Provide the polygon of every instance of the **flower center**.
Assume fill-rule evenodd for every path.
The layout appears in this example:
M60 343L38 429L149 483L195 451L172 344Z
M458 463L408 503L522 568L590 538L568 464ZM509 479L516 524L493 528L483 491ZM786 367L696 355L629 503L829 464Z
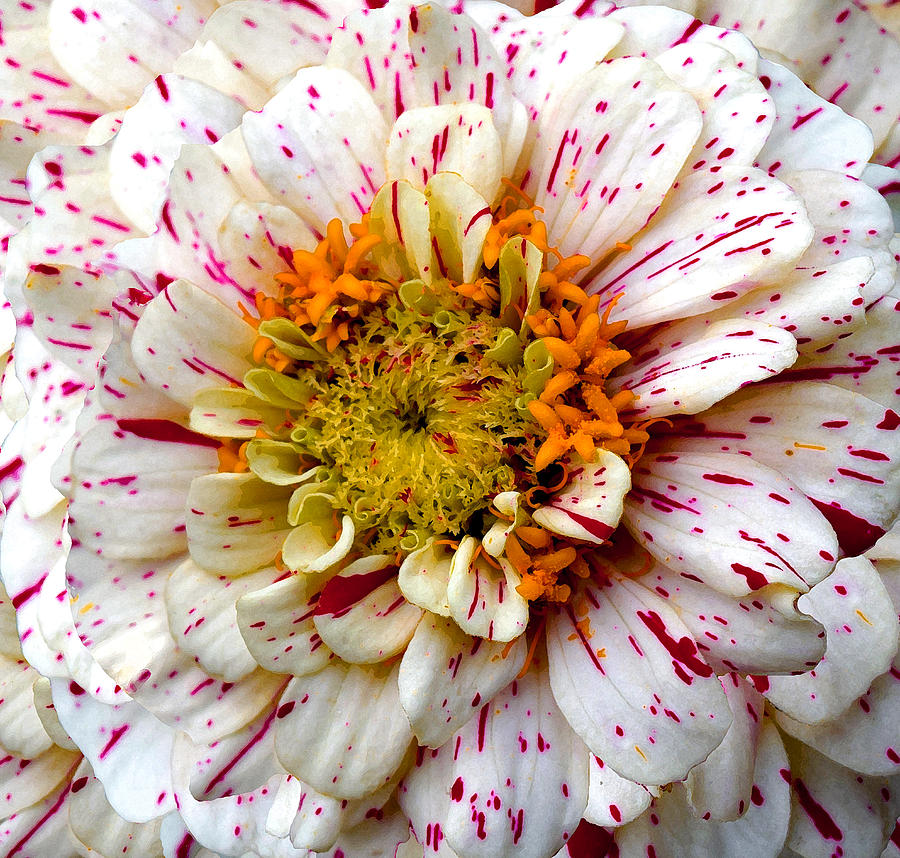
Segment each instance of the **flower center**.
M465 535L484 541L484 556L492 555L491 532L507 530L495 558L504 557L522 580L516 590L525 600L566 601L572 591L567 581L594 573L585 559L605 525L586 527L583 540L540 524L539 507L552 503L597 456L615 454L633 466L649 436L644 425L630 425L626 415L635 397L627 389L607 398L606 377L630 357L612 342L626 327L598 313L599 297L589 297L572 279L592 261L583 255L564 257L550 245L537 207L513 186L495 209L478 213L461 235L451 229L459 214L434 194L423 222L427 195L389 182L347 239L342 224L334 220L314 251L295 250L290 270L278 275L278 296L256 294L256 313L244 317L259 330L253 356L260 367L245 385L273 404L289 406L278 439L260 431L262 441L222 446L223 470L250 470L281 485L299 482L298 473L315 474L296 494L316 492L328 499L337 522L342 514L352 518L358 552L404 555L436 539L454 544ZM492 215L479 243L477 263L462 277L465 236L479 217ZM275 459L289 472L265 476ZM425 234L409 237L411 219Z

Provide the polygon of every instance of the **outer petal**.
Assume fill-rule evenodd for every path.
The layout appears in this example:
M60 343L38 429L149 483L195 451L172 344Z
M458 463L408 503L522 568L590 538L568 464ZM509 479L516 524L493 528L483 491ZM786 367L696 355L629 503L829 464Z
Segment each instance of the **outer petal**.
M628 823L642 814L650 804L653 796L645 786L623 778L596 756L590 755L590 775L588 804L583 817L594 825L612 827Z
M802 493L778 473L745 457L717 452L701 453L675 451L645 456L634 472L634 487L625 502L624 523L636 540L662 563L677 571L689 574L724 593L740 596L771 584L782 584L801 591L826 576L833 566L838 553L837 540L828 522ZM791 509L791 521L785 521L786 507Z
M624 499L631 487L631 474L623 460L615 454L602 450L597 453L597 462L583 463L570 472L570 480L564 492L550 499L550 503L535 510L532 516L537 523L554 532L572 538L601 544L613 533L621 518Z
M896 485L900 438L895 431L897 416L892 409L858 394L842 390L835 384L818 384L803 379L827 378L852 386L853 382L841 380L856 369L814 368L797 370L797 379L788 384L774 383L763 388L738 393L694 421L676 426L678 437L671 446L706 455L714 448L752 459L776 469L815 502L837 532L842 547L850 554L860 553L875 542L892 522L897 510ZM892 376L889 362L882 368L872 365L882 378L877 384L883 391ZM852 363L865 365L866 345ZM790 396L791 408L785 407L785 397ZM852 350L853 337L847 340L848 348ZM822 550L835 553L825 545ZM843 365L838 356L834 363Z
M171 2L156 4L133 2L122 4L108 0L91 0L87 3L66 0L51 4L49 19L50 45L54 55L71 77L112 107L126 107L136 99L147 82L161 72L168 70L178 54L187 49L199 33L204 19L215 8L212 0L196 0L184 6ZM105 49L99 53L94 47L102 43ZM115 67L116 73L110 76L109 69Z
M237 625L235 605L238 599L247 592L254 592L268 586L279 573L273 569L266 569L236 578L214 575L199 568L192 560L187 560L172 573L166 583L165 598L170 631L179 648L196 657L205 670L230 682L235 682L253 671L257 664L244 643Z
M761 58L758 67L760 81L769 93L777 112L776 120L769 138L758 157L758 165L769 172L791 171L813 169L839 169L856 178L860 176L872 153L872 133L865 124L817 95L798 77L784 65Z
M56 679L51 682L55 706L61 722L90 762L95 773L105 786L107 797L116 812L127 819L142 822L159 817L175 808L170 763L174 732L133 702L113 707L95 701L74 683Z
M332 664L312 676L293 679L285 692L276 723L276 750L282 765L321 792L340 798L360 798L387 783L401 764L412 739L412 730L399 702L397 683L398 664L393 667ZM377 718L369 717L372 712L379 713Z
M790 849L813 858L830 858L838 849L848 858L861 858L879 853L894 822L896 810L891 813L889 782L880 778L865 778L828 760L810 749L786 738L785 743L790 755L790 778L792 809L790 829L786 844Z
M444 744L476 714L483 701L491 701L497 693L511 682L524 664L526 651L525 639L521 635L507 653L505 644L471 637L460 630L453 621L426 613L419 625L402 659L398 679L401 703L420 745L437 748Z
M119 421L99 420L81 439L72 458L73 482L70 505L70 529L83 548L111 558L164 558L185 549L185 503L192 478L215 468L215 456L212 439L197 435L171 421L123 418Z
M447 587L452 566L453 552L445 545L433 545L433 541L429 541L425 546L408 554L399 568L398 577L398 584L405 598L409 601L433 613L442 616L450 616L447 592Z
M693 635L705 659L720 673L731 671L767 674L806 671L818 663L825 649L824 633L820 624L794 607L796 591L785 587L764 588L742 597L728 596L692 578L691 573L678 574L657 563L642 579L642 583L670 602Z
M797 606L823 622L827 636L826 652L821 663L811 672L797 676L770 677L766 695L770 702L789 715L808 724L834 719L867 690L874 679L888 669L897 651L898 639L897 611L872 564L867 558L858 557L841 560L832 574L799 600Z
M745 814L739 819L729 822L707 822L693 817L682 785L675 783L671 792L662 794L647 814L616 832L616 840L623 855L656 855L660 858L680 858L687 855L715 855L724 858L740 858L751 855L755 858L774 858L780 854L787 834L790 811L789 790L783 774L789 775L787 758L776 728L770 721L763 725L753 773L752 799Z
M387 127L368 94L352 76L341 70L323 67L302 70L258 113L246 113L243 125L243 135L254 166L262 180L276 198L292 208L323 236L329 220L336 216L346 223L356 221L368 208L377 190L384 182L384 151L388 136Z
M701 118L695 102L687 93L674 86L655 63L637 57L618 59L590 70L567 92L554 98L540 117L540 130L530 165L531 175L524 189L534 194L536 203L544 208L548 231L564 255L581 252L599 260L619 241L625 241L642 228L664 198L701 130Z
M439 751L424 754L401 788L400 798L421 843L429 839L436 848L444 837L456 853L475 856L518 854L532 858L552 854L576 828L586 803L588 789L587 752L558 709L551 692L545 668L533 668L520 680L514 681L502 694L483 706L479 714ZM438 791L439 820L426 819L422 811L428 811L415 794L419 791Z
M80 754L53 747L32 759L24 759L5 752L0 763L0 787L2 794L0 801L0 813L5 820L38 802L53 791L56 786L68 778L77 766ZM5 843L4 830L0 827L0 843Z
M738 319L711 322L703 317L665 328L658 337L654 337L618 371L608 388L612 393L626 387L639 397L631 409L641 420L679 413L692 414L706 409L744 385L772 377L791 366L798 356L793 335L772 325Z
M0 748L29 760L49 749L53 744L36 713L32 688L39 674L21 659L12 659L0 656L0 733Z
M610 318L626 319L634 327L695 315L721 307L769 279L780 277L804 253L814 233L799 196L780 181L751 167L743 168L723 166L719 171L699 170L685 177L667 197L659 213L625 253L615 260L593 280L589 290L603 294L605 304L621 294Z
M586 586L571 599L571 606L548 619L547 636L551 680L555 697L569 722L591 749L620 775L640 783L662 784L682 777L695 764L704 759L726 734L731 718L723 691L711 668L703 661L692 638L673 610L651 592L617 575L605 589Z

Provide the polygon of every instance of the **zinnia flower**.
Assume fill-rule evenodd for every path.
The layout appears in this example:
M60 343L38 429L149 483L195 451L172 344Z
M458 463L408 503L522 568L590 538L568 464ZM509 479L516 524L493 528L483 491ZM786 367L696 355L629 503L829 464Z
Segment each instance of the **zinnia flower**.
M107 108L78 144L43 147L27 169L33 216L10 240L5 287L20 322L13 361L31 403L18 424L21 500L4 527L3 578L16 606L25 656L50 682L56 713L122 817L137 824L157 820L165 854L187 854L195 842L221 855L390 854L411 834L426 851L464 856L590 854L601 826L622 828L622 848L658 848L647 826L688 831L685 849L777 855L784 843L806 855L802 833L788 836L791 798L815 769L773 725L841 764L842 716L888 672L898 649L897 608L867 550L891 527L898 511L894 223L879 189L894 182L897 102L888 84L841 83L864 123L822 98L742 34L670 8L569 1L530 18L497 3L339 8L241 1L166 18L171 68L129 101L150 73L143 50L165 16L157 7L132 42L117 29L122 6L52 6L49 45L64 70ZM900 765L885 705L875 709L864 744L880 761L860 771L879 778ZM38 99L18 120L48 120L41 134L78 135ZM883 33L871 51L896 69L900 48ZM856 46L871 21L837 13ZM96 53L78 28L106 37L112 54ZM19 131L17 163L38 143ZM121 79L108 79L110 57L122 54ZM713 821L699 836L690 813ZM762 47L775 25L759 22Z

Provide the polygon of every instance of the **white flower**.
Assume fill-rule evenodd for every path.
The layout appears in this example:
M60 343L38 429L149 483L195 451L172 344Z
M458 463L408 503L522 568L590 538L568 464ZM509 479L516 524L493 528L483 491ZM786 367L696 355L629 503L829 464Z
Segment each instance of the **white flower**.
M77 144L44 147L27 168L33 216L12 219L5 288L20 322L14 359L31 404L13 431L23 468L3 543L3 578L18 607L25 657L50 680L57 714L121 816L138 824L159 819L166 855L194 841L219 854L389 854L408 834L436 853L552 855L569 838L572 856L598 826L625 826L617 840L661 847L647 827L656 812L694 851L804 851L791 817L784 744L762 707L765 697L781 728L838 762L858 768L865 753L890 758L890 720L880 706L860 750L841 757L849 708L885 678L897 651L896 608L877 568L861 554L891 527L897 512L896 291L891 212L877 190L895 182L896 109L888 81L900 50L886 35L866 47L883 78L843 80L835 91L866 123L814 95L785 65L760 56L747 37L666 8L571 1L530 18L499 4L392 6L377 10L239 1L218 8L156 8L127 39L119 28L124 4L51 5L49 43L55 61L107 111ZM821 87L848 65L798 50L773 12L755 34ZM7 116L44 127L39 140L20 130L9 174L50 134L78 140L72 121L36 99ZM837 9L833 21L854 48L871 36L869 18ZM157 66L144 61L161 30L167 34ZM108 40L99 55L79 28ZM686 825L688 804L711 828Z

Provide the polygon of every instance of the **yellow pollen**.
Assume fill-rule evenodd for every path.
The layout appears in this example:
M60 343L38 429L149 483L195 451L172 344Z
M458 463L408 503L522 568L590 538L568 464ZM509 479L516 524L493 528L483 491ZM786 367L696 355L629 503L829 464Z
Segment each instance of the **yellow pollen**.
M811 444L806 444L798 442L794 442L793 447L800 449L806 449L820 451L826 451L827 447L821 445Z
M861 610L858 609L854 612L868 625L873 627L873 624L865 615Z

